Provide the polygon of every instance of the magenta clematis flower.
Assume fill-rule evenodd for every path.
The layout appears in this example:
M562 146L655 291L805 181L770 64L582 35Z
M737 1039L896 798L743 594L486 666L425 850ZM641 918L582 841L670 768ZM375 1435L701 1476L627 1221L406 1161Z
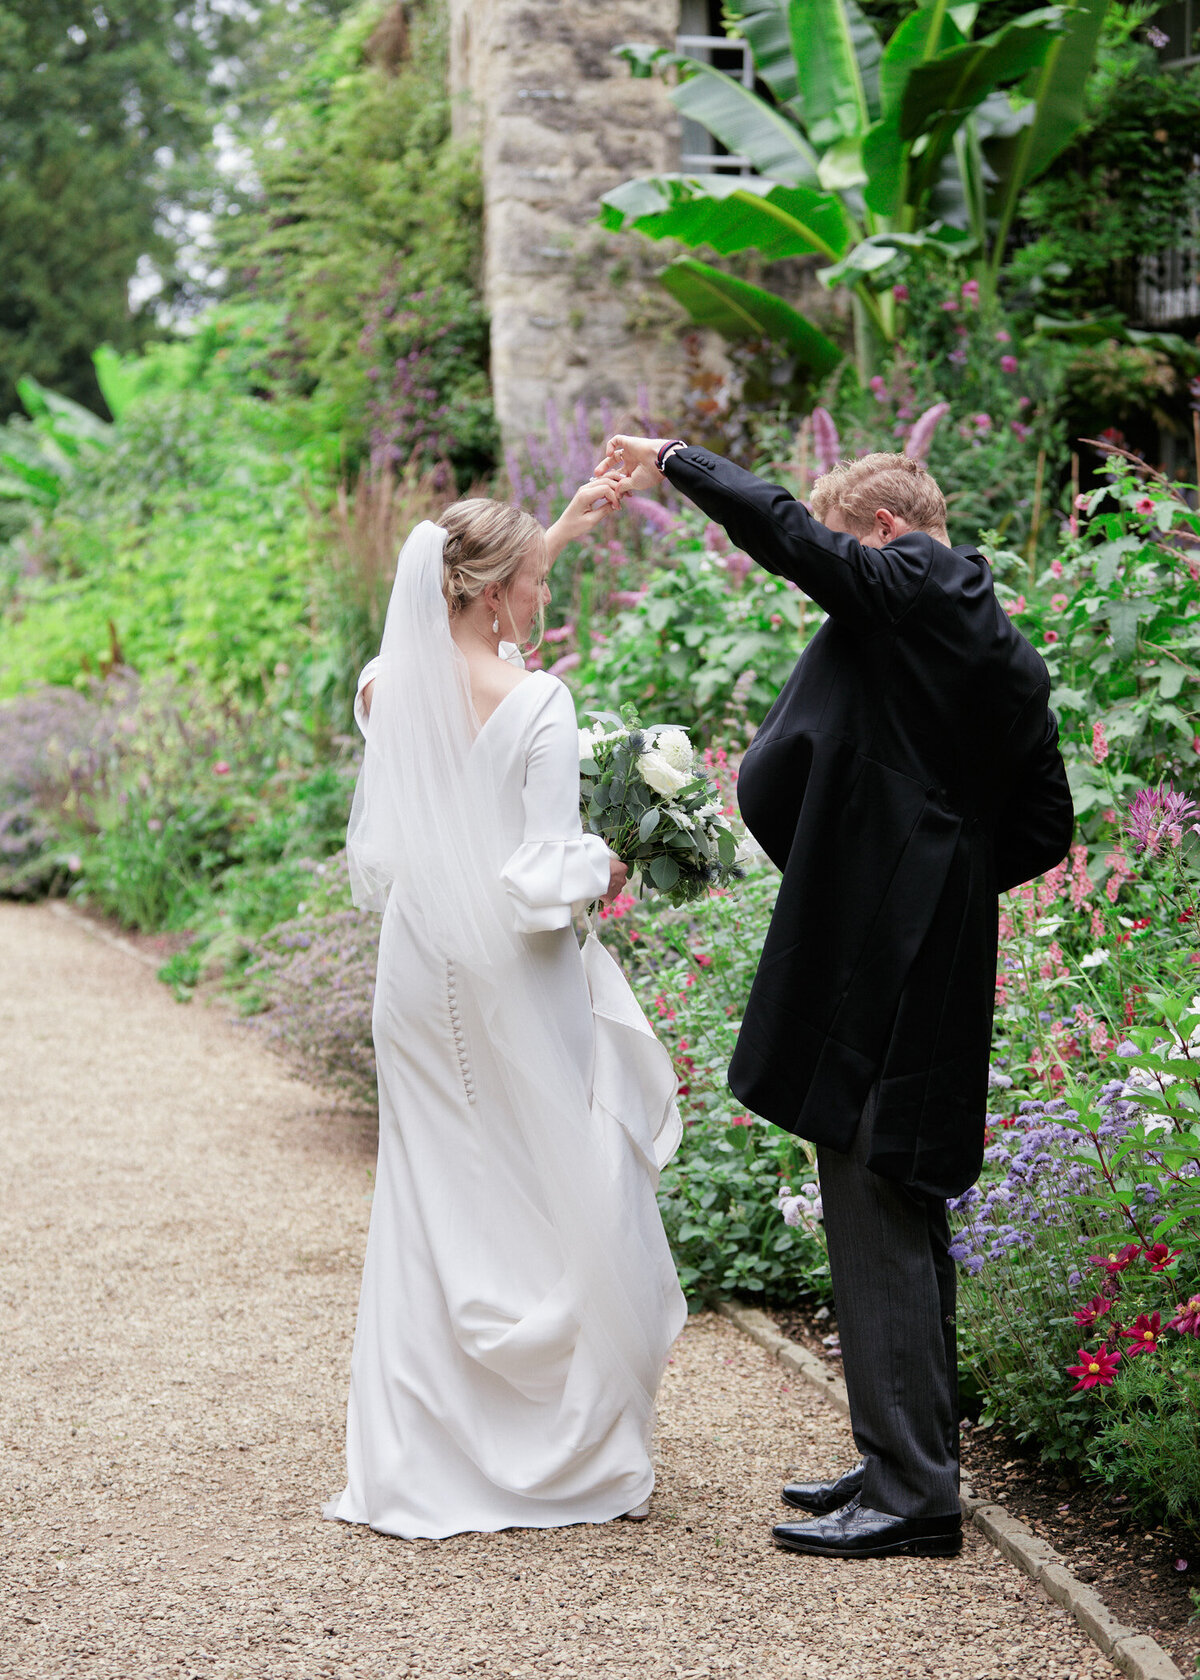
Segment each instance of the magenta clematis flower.
M1130 1340L1131 1345L1127 1352L1129 1357L1133 1357L1141 1353L1154 1350L1157 1346L1160 1335L1161 1314L1157 1311L1149 1315L1141 1313L1129 1328L1120 1332L1122 1338Z
M1185 826L1192 832L1200 833L1200 822L1193 820L1200 816L1200 808L1182 792L1176 792L1169 782L1154 789L1142 789L1129 806L1123 826L1133 843L1135 854L1145 853L1150 857L1158 856L1166 845L1176 850L1181 843Z
M1181 1312L1169 1321L1168 1328L1176 1329L1181 1333L1200 1337L1200 1295L1193 1295Z
M1076 1354L1080 1362L1077 1366L1067 1367L1068 1373L1078 1378L1071 1392L1102 1386L1111 1386L1114 1380L1115 1372L1122 1354L1119 1350L1110 1351L1102 1348L1093 1353L1081 1347Z

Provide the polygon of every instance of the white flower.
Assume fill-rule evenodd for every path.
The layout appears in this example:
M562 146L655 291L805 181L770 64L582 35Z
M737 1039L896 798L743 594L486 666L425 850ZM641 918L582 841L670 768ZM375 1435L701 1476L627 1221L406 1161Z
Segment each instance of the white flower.
M1097 947L1080 961L1080 967L1084 969L1091 969L1099 966L1108 960L1108 955L1106 951Z
M678 827L687 830L694 830L696 825L692 817L679 808L673 805L669 805L666 810Z
M692 779L689 773L678 769L662 754L654 748L640 756L637 762L638 771L644 783L654 791L670 798L681 790Z
M579 740L579 755L581 760L591 759L596 742L596 738L589 729L582 728L578 730Z
M657 730L653 744L653 750L660 754L675 771L688 773L689 779L693 768L694 754L692 745L686 732L679 728L670 727Z

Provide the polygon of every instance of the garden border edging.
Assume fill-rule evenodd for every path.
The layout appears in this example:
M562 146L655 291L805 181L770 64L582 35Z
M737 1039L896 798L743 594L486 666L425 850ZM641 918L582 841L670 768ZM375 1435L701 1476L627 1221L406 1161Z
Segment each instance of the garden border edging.
M1057 1551L999 1505L977 1498L968 1489L960 1495L963 1512L1004 1557L1024 1571L1053 1601L1069 1611L1084 1634L1131 1680L1186 1680L1181 1671L1156 1640L1118 1622L1095 1591L1074 1577ZM806 1348L782 1334L764 1312L729 1301L721 1301L716 1311L813 1387L844 1416L850 1415L845 1382Z

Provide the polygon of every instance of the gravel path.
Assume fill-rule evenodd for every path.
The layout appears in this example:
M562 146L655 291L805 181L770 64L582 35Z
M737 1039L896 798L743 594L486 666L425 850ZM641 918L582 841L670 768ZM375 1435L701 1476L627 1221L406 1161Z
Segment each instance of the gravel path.
M42 908L0 905L0 1055L4 1229L0 1262L0 1345L4 1346L0 1674L27 1680L54 1675L103 1680L390 1680L394 1677L700 1677L730 1675L804 1680L1106 1676L1116 1673L1064 1616L971 1530L962 1559L835 1564L779 1553L768 1540L783 1469L838 1469L852 1455L845 1424L730 1326L710 1316L692 1321L677 1347L660 1406L660 1479L651 1522L407 1543L322 1522L319 1504L339 1487L342 1414L374 1149L368 1126L288 1076L258 1040L217 1013L175 1004L149 971Z

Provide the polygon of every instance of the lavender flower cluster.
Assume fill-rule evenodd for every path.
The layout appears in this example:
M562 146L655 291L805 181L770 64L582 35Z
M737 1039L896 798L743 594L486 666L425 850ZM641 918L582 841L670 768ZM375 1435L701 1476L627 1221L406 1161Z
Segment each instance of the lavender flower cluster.
M376 1070L371 1027L380 918L354 909L317 909L274 927L256 948L245 976L263 1008L256 1021L310 1065L357 1100L372 1104L376 1094ZM345 877L345 853L317 869Z
M1074 1159L1080 1148L1080 1131L1070 1123L1079 1118L1060 1097L1046 1102L1027 1101L1020 1104L1017 1123L1009 1132L1000 1132L985 1152L985 1163L1004 1172L1000 1179L973 1186L946 1204L952 1219L958 1226L948 1253L974 1277L989 1263L1035 1246L1040 1231L1078 1228L1087 1216L1087 1205L1077 1200L1096 1189L1098 1169ZM1095 1134L1104 1142L1117 1145L1139 1118L1136 1104L1126 1099L1122 1080L1105 1085L1096 1105L1105 1116ZM1137 1187L1148 1205L1157 1195L1157 1189L1149 1184ZM1072 1287L1079 1278L1072 1273Z

